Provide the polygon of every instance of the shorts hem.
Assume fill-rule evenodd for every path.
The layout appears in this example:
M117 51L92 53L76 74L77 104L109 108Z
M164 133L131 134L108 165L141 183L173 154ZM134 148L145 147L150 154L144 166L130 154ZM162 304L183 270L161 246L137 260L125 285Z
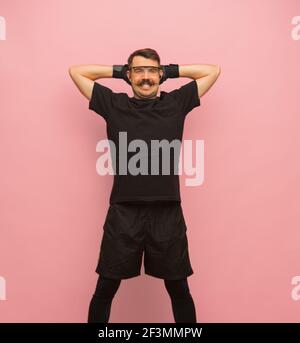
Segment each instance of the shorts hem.
M153 272L147 270L147 272L145 269L145 274L149 275L150 276L162 279L175 280L183 279L190 276L194 274L193 270L185 274L179 275L164 275Z
M140 271L139 273L136 273L128 275L125 275L121 276L123 275L118 276L110 274L101 273L101 272L96 270L95 272L104 278L113 279L127 279L139 276L141 275Z

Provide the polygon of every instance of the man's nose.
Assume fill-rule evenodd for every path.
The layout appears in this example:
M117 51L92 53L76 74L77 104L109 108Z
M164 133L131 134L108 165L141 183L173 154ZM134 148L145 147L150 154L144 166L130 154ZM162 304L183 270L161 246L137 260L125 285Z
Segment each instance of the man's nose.
M143 77L148 79L149 78L149 74L148 76L149 71L148 70L144 70L143 73Z

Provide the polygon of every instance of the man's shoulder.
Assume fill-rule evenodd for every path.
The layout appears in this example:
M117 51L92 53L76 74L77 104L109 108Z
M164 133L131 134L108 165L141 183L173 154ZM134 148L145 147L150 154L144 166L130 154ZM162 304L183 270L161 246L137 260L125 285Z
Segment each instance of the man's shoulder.
M128 97L127 93L123 92L119 92L114 90L109 86L104 85L100 83L97 81L94 82L94 83L96 91L100 92L102 91L107 93L108 92L112 94L113 96L118 97Z

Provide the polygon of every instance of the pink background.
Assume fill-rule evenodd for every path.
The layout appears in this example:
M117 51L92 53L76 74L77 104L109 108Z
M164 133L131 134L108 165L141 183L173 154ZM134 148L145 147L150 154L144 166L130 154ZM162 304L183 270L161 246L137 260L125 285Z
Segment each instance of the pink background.
M184 175L180 176L182 203L188 228L189 248L194 273L188 280L196 307L198 322L299 322L300 302L292 298L292 278L300 273L299 149L300 141L299 80L300 40L291 39L292 18L300 14L300 3L296 0L222 0L152 1L148 4L133 0L118 2L55 0L1 0L0 15L6 19L6 41L0 41L0 111L1 167L0 172L1 206L0 275L6 279L6 300L0 302L0 322L86 322L89 302L95 287L97 276L95 270L113 176L99 176L96 172L96 142L106 138L105 120L88 109L88 102L79 92L68 75L68 66L75 64L124 64L133 50L148 47L156 49L160 55L162 64L216 64L221 66L221 74L217 82L201 100L201 105L189 114L185 123L184 139L204 139L205 169L204 183L197 187L184 186ZM162 280L145 275L142 264L141 276L123 281L112 305L110 322L173 322L170 301ZM117 92L124 91L133 96L130 87L121 80L103 79L102 83ZM160 87L168 92L191 80L187 79L169 80Z

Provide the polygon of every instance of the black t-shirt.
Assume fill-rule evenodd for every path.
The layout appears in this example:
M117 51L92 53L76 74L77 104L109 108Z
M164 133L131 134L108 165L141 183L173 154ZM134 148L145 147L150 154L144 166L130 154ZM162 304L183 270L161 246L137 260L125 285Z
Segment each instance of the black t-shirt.
M115 163L111 157L114 173L114 180L110 198L110 204L118 202L173 201L181 202L180 194L178 168L179 159L177 142L181 145L185 116L194 108L201 105L198 93L197 84L194 80L170 92L160 91L160 96L153 99L138 99L134 97L130 97L125 93L115 93L109 88L94 81L91 100L89 102L89 108L103 117L106 122L107 138L116 146ZM176 149L169 149L170 168L167 176L162 173L162 152L150 148L152 140L166 140L171 148L173 139L177 141ZM129 173L130 159L137 168L142 167L137 155L149 161L147 173ZM124 151L127 152L126 176L119 172L120 158L124 161ZM157 176L151 172L151 157L157 157L156 162L152 164L160 168ZM142 149L139 144L129 149L129 145L134 140L144 140L145 145ZM119 132L126 140L127 146L120 142ZM147 148L147 155L145 155L145 147Z

